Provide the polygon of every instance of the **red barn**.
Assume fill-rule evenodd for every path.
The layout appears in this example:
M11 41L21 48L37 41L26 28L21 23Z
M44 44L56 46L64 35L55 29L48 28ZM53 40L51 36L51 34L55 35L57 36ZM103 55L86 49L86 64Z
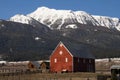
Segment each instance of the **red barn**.
M80 49L82 48L77 45L79 44L74 45L76 44L68 43L68 42L63 44L61 41L57 46L53 52L50 57L50 68L51 72L67 72L65 71L70 72L95 72L95 60L93 56L87 52L88 51L84 49Z

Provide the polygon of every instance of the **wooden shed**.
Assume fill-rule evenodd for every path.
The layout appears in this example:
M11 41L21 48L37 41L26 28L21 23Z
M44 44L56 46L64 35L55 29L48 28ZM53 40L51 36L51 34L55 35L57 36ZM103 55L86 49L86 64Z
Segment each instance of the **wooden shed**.
M85 47L81 47L77 45L79 44L74 44L70 42L64 43L64 44L61 42L59 42L59 43L55 49L52 53L50 57L50 71L53 72L95 72L95 59L93 55L89 53L89 52Z
M49 68L50 62L48 61L44 61L40 64L40 68L43 73L45 72L49 72Z
M36 71L37 69L36 70L36 65L32 64L34 63L30 61L20 61L18 62L9 62L4 65L5 66L0 67L0 73L11 73L15 72L13 73L17 72L21 72L32 71Z
M111 80L120 80L120 65L112 65L111 68Z

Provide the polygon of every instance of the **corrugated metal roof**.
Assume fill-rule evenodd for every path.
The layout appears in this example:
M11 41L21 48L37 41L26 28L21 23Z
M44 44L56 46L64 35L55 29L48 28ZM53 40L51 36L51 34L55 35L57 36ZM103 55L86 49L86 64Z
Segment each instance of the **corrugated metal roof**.
M40 64L42 64L37 61L33 61L31 62L38 70L40 67L40 65Z
M89 49L87 48L88 47L83 44L79 44L70 42L61 42L59 43L63 43L65 46L71 53L74 57L86 58L90 58L95 59L95 57L91 54Z
M120 65L113 65L112 64L111 69L120 69Z

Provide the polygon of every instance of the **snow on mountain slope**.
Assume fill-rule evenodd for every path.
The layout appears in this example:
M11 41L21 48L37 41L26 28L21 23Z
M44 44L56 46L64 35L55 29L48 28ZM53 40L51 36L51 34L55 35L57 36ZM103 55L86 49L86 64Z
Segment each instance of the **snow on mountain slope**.
M46 7L39 7L38 9L31 13L25 16L23 15L17 15L11 18L10 20L12 21L24 23L30 24L28 23L32 24L33 20L35 24L35 21L37 21L46 25L52 29L62 29L63 25L65 29L66 28L78 28L79 26L72 27L68 25L73 25L74 23L74 25L78 23L83 24L91 25L96 26L102 26L112 29L116 29L120 31L120 20L117 18L113 18L102 16L95 16L87 13L83 11L76 11L66 10L62 10L50 9Z
M113 18L102 16L93 16L95 20L96 19L98 23L102 26L104 26L112 29L117 28L115 29L120 30L120 20L117 18Z
M96 26L100 26L100 24L93 18L94 17L89 14L83 11L77 11L75 12L74 12L77 20L79 23L86 24L90 24Z
M32 17L18 14L10 18L10 21L19 22L20 23L33 25L34 28L36 25L41 25L39 22L32 18Z
M41 7L39 8L35 11L34 12L27 15L28 16L29 16L44 24L49 26L50 28L54 28L61 29L61 26L65 24L72 24L76 23L87 24L95 25L99 25L95 19L90 15L87 13L83 11L76 11L76 12L69 10L60 10L50 9L45 7ZM57 27L54 27L55 26Z
M50 28L54 28L52 27L57 26L56 28L59 29L61 29L61 27L64 23L69 24L69 23L73 23L77 22L76 18L74 14L71 10L60 10L50 9L45 7L41 7L39 8L35 11L32 13L27 15L29 16L44 24L50 27Z
M32 18L24 15L22 15L18 14L10 18L11 21L23 23L27 24L31 24L33 20Z

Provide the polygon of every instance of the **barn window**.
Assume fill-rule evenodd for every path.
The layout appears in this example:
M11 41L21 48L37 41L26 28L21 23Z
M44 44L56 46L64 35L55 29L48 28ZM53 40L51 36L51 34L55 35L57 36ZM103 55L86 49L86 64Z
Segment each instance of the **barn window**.
M57 59L55 57L54 62L57 63Z
M89 59L89 63L91 63L91 59Z
M78 61L79 63L79 59L78 57Z
M62 55L63 53L64 52L60 51L59 54Z
M83 63L87 62L85 61L87 60L83 59Z
M60 47L64 46L62 45L64 44L60 44Z
M65 62L68 62L68 58L65 58Z

